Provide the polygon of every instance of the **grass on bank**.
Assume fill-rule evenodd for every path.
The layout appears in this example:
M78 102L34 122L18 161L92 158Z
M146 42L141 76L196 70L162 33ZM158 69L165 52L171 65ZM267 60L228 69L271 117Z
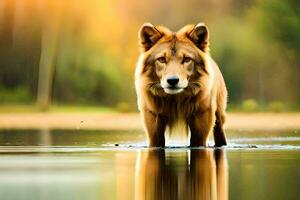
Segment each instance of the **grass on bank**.
M137 109L135 105L130 105L126 102L121 102L116 105L112 107L105 106L101 105L94 105L76 104L72 105L68 104L54 104L50 106L47 110L43 110L39 108L36 104L31 103L25 104L0 104L0 113L37 113L41 112L54 113L113 113L120 112L124 113L129 112L137 112ZM299 112L299 108L294 106L288 106L280 102L271 102L266 105L262 105L258 104L255 100L251 99L242 102L241 104L228 104L228 108L227 111L235 113L236 112L252 113L263 112L279 113L286 112Z
M57 113L73 113L71 112L78 113L78 112L85 113L98 113L117 112L117 110L113 108L109 107L90 105L58 105L56 104L51 106L45 111L43 111L33 104L26 104L28 105L22 104L14 104L6 105L0 105L0 113L36 113L40 112Z

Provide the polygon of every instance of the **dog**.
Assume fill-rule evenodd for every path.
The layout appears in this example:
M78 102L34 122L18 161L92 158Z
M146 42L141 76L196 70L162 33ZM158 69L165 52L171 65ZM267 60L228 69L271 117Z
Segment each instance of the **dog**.
M216 147L227 145L224 126L226 116L227 94L226 86L222 75L217 65L211 57L209 53L209 32L207 26L203 23L186 25L177 32L173 32L169 29L163 26L155 26L150 23L146 23L141 26L138 34L140 53L135 73L135 85L137 96L137 102L147 136L148 146L153 147L165 147L165 133L168 128L171 135L176 124L183 124L185 132L190 134L190 147L207 146L209 134L213 132Z

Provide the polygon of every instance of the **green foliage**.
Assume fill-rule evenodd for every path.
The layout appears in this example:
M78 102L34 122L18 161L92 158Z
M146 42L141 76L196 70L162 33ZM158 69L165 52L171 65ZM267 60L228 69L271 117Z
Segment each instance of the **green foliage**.
M235 104L240 104L245 99L253 98L262 106L269 102L276 100L283 101L290 105L294 102L300 102L300 93L298 87L300 83L300 76L299 59L296 55L299 47L298 36L295 40L294 33L300 34L300 16L294 12L292 6L292 1L283 1L267 0L265 1L255 1L246 11L243 17L239 19L232 17L225 19L226 23L213 25L211 29L211 43L212 55L216 60L220 67L225 79L229 93L229 100ZM280 21L279 25L276 21Z
M124 113L128 112L132 110L130 107L130 105L126 102L120 102L116 104L116 110L120 112L124 112Z
M258 109L258 102L257 104L256 100L252 99L248 99L244 101L243 100L242 107L242 111L251 112L257 111Z
M125 74L119 62L115 59L107 55L100 50L98 51L87 51L83 48L77 50L80 56L76 57L73 55L63 56L58 59L57 69L55 74L54 89L54 97L58 102L77 103L93 103L113 106L119 101L123 99L123 95L126 91L126 87L128 87L129 83L124 75ZM66 45L64 48L68 48Z
M27 103L31 101L32 101L32 97L30 94L29 89L23 86L21 86L11 89L4 88L0 87L0 103L7 103L11 104L16 103Z
M259 25L262 30L266 33L270 34L275 37L266 37L266 39L274 40L279 42L283 44L287 48L293 49L299 53L300 53L300 36L299 38L300 32L300 15L299 17L300 10L300 6L298 0L287 0L283 1L269 0L265 0L263 1L258 1L257 6L260 12L258 13L259 21Z
M268 106L268 110L272 112L284 112L282 111L286 110L285 106L282 102L278 101L273 101L269 103Z

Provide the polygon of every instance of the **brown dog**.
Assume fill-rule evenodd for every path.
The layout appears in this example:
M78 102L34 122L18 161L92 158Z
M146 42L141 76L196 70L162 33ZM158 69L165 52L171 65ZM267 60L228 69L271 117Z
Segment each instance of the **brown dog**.
M142 116L147 134L149 146L165 146L165 132L168 127L171 133L173 129L176 125L183 122L186 131L190 130L190 146L207 146L208 137L210 132L214 133L215 146L219 146L226 145L226 139L223 126L225 121L225 112L227 101L227 92L223 77L218 67L209 54L208 41L209 36L207 27L202 23L196 25L188 25L184 27L177 32L173 32L162 26L154 26L149 23L144 23L139 31L139 42L141 51L135 74L135 83L138 101L138 107Z

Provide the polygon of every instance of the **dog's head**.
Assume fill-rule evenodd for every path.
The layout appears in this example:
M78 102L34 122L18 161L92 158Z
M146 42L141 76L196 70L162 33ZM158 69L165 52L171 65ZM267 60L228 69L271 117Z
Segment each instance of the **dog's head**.
M188 25L184 27L177 32L173 32L162 26L154 26L148 22L142 25L139 31L139 43L143 56L143 60L141 73L147 75L147 86L154 95L162 95L183 93L196 94L208 87L210 78L209 77L211 69L207 56L208 54L208 40L209 36L207 27L202 23L195 25Z

